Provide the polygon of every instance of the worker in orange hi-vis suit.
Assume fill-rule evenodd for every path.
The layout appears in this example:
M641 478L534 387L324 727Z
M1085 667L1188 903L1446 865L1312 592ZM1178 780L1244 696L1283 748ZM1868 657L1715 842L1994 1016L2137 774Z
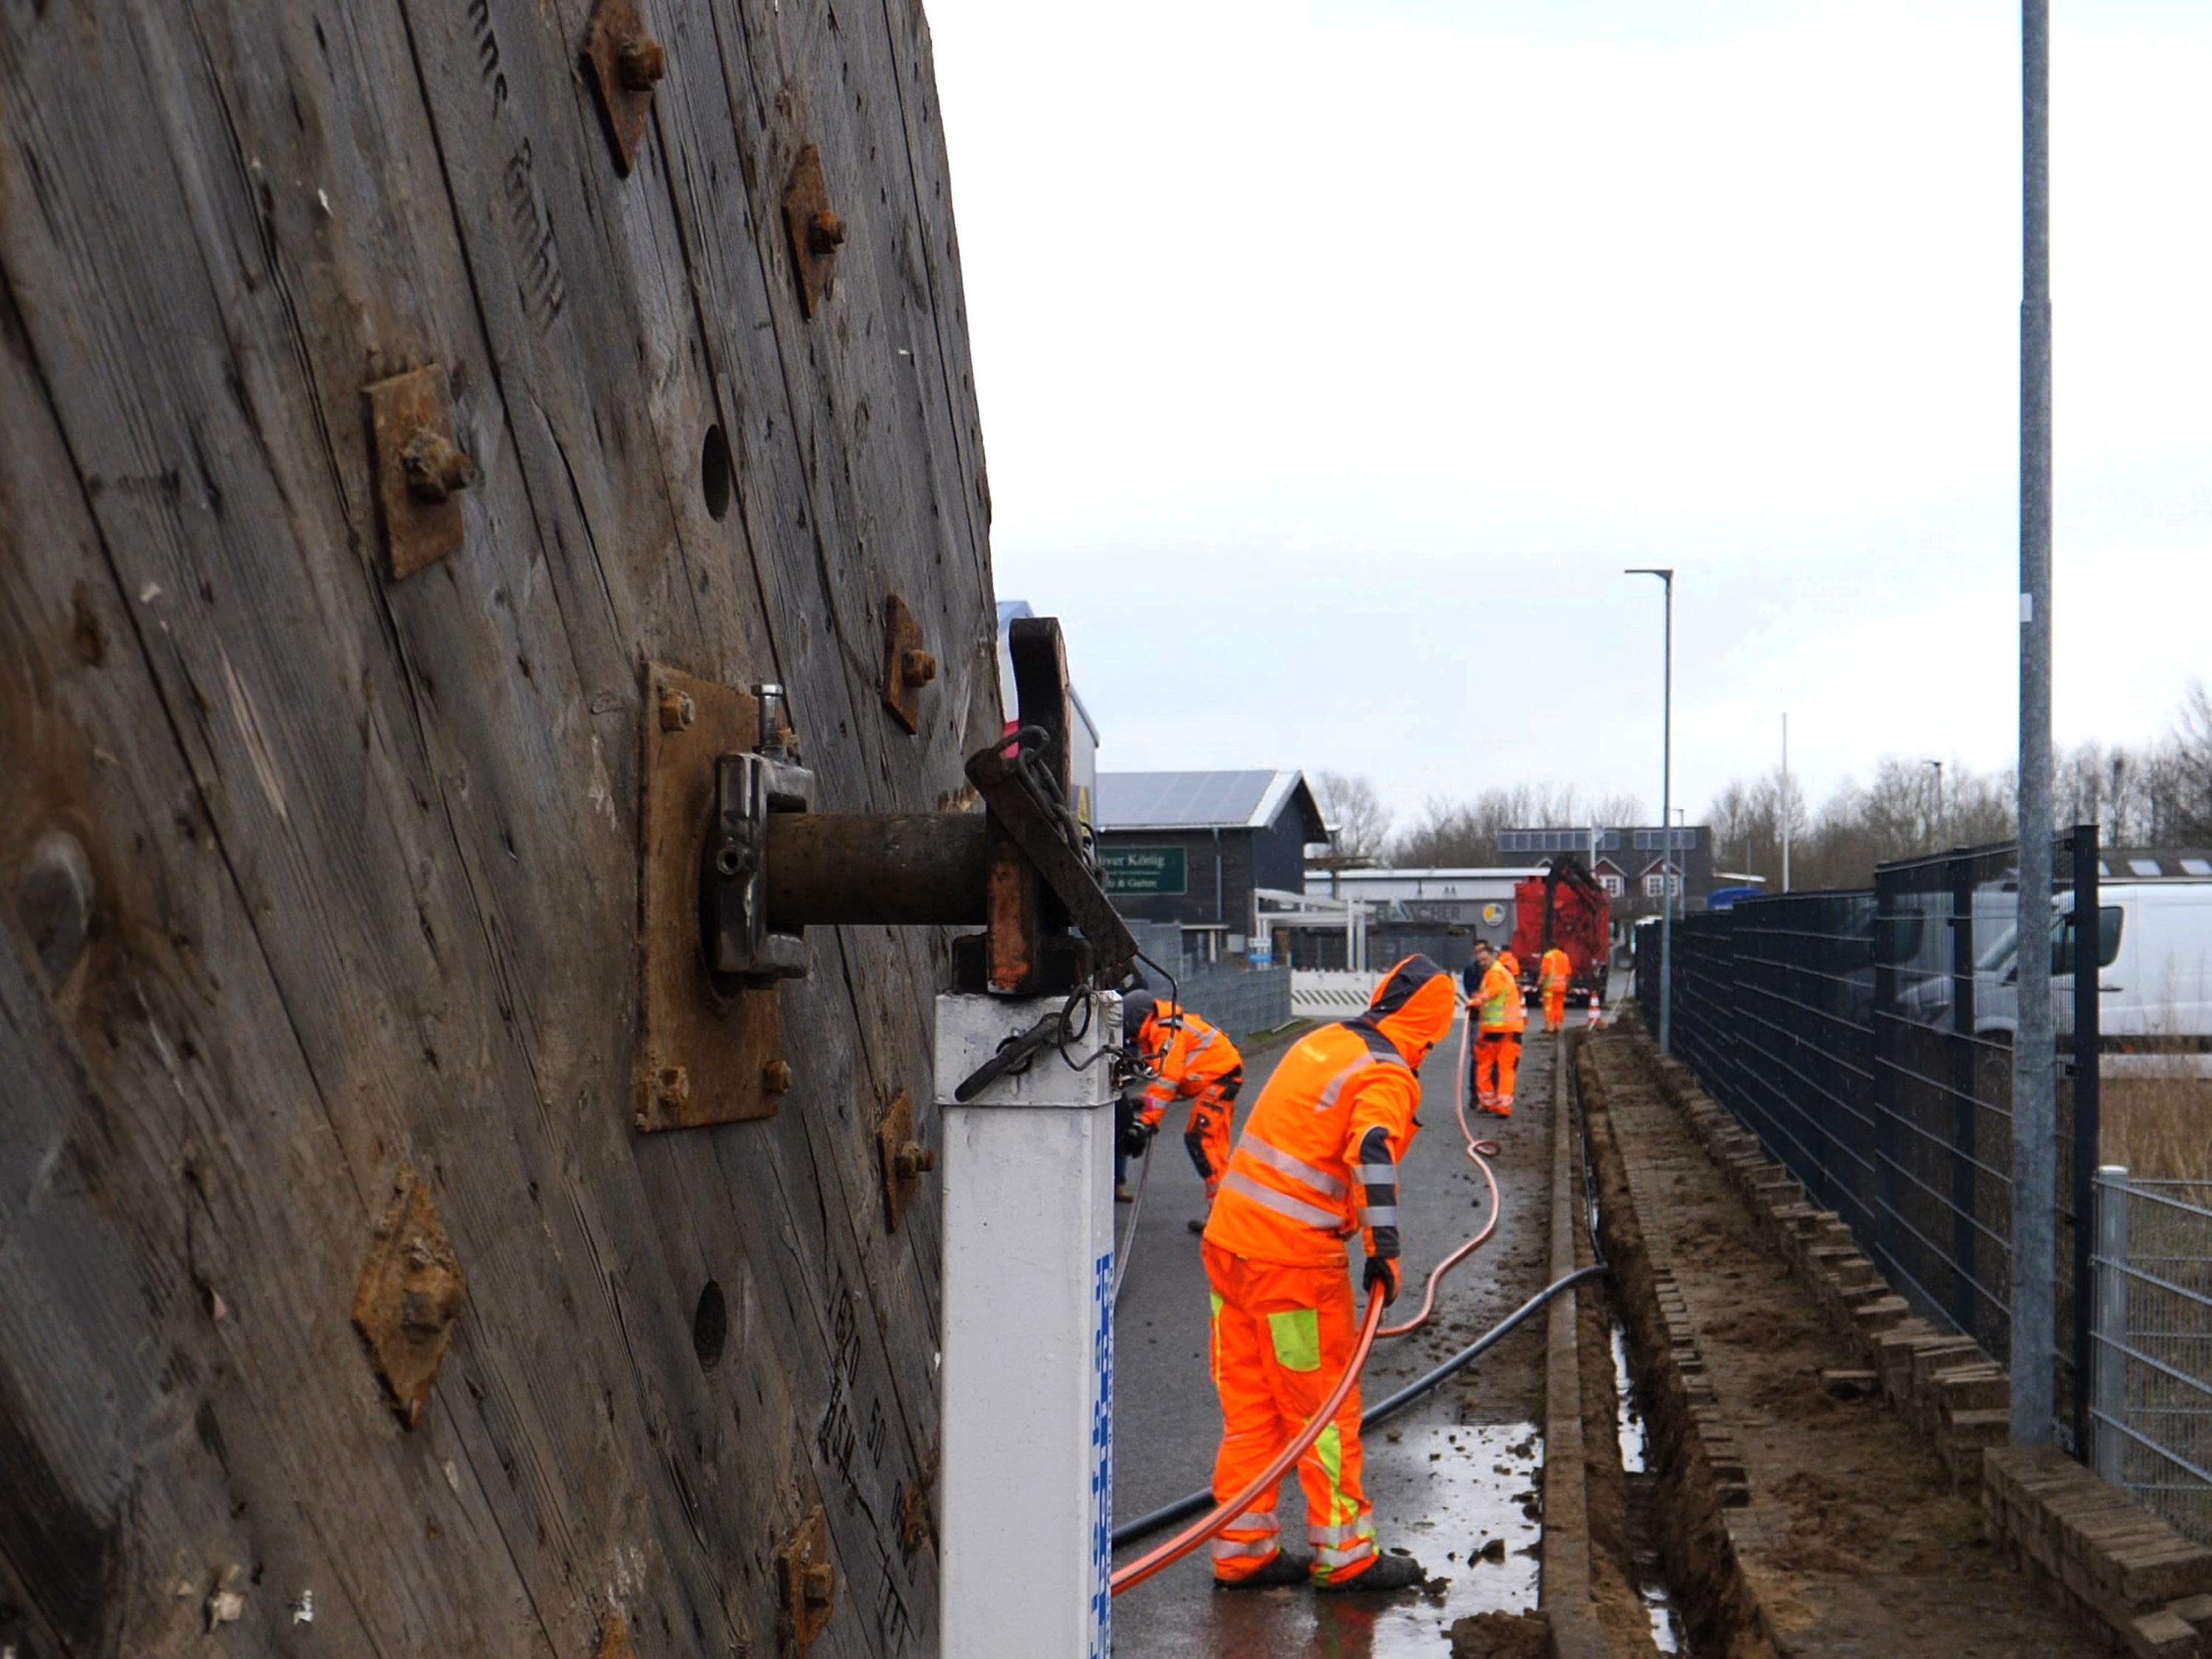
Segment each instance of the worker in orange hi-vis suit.
M1546 951L1539 963L1539 982L1542 1000L1544 1030L1548 1034L1556 1034L1564 1030L1565 1001L1572 971L1571 960L1556 944Z
M1483 975L1469 1011L1476 1024L1474 1086L1479 1110L1498 1115L1510 1115L1513 1107L1520 1048L1526 1020L1518 975L1508 968L1509 954L1479 941L1474 957Z
M1349 1361L1358 1334L1345 1241L1363 1231L1367 1292L1393 1301L1399 1285L1398 1164L1417 1131L1418 1066L1453 1024L1458 994L1449 975L1424 955L1401 961L1378 985L1364 1015L1314 1030L1279 1060L1239 1136L1203 1239L1202 1255L1212 1291L1212 1368L1225 1422L1212 1485L1218 1503L1243 1490L1317 1412ZM1312 1583L1324 1591L1396 1590L1425 1582L1421 1566L1407 1555L1377 1553L1371 1506L1364 1492L1358 1386L1297 1464L1313 1553L1310 1560L1281 1550L1273 1490L1259 1496L1212 1540L1214 1581L1220 1589Z
M1209 1206L1214 1201L1229 1161L1231 1119L1243 1079L1241 1054L1225 1035L1195 1014L1139 990L1125 999L1123 1011L1125 1039L1138 1049L1157 1074L1146 1089L1137 1120L1146 1135L1157 1132L1170 1103L1181 1097L1192 1102L1184 1135L1186 1150L1205 1184ZM1193 1231L1202 1231L1203 1222L1193 1220Z

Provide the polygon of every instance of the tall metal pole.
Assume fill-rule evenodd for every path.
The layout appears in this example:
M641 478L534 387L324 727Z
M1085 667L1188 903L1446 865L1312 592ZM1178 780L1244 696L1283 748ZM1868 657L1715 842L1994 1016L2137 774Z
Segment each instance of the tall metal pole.
M1665 590L1662 708L1662 797L1661 819L1662 897L1658 1022L1658 1041L1662 1052L1671 1053L1671 927L1674 909L1672 889L1673 859L1671 809L1671 683L1672 585L1674 573L1671 568L1634 568L1624 574L1649 574L1662 579Z
M2055 1352L2056 1064L2051 975L2053 812L2051 744L2051 315L2049 281L2048 0L2022 0L2023 292L2021 315L2020 649L2019 709L2017 1030L2014 1054L2014 1089L2010 1366L2012 1432L2018 1445L2044 1444L2052 1437Z

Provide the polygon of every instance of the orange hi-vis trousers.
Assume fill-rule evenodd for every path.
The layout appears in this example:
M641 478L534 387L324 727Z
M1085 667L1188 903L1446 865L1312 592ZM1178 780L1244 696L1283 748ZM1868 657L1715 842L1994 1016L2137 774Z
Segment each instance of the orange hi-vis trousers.
M1316 1412L1349 1361L1358 1339L1353 1297L1346 1267L1277 1264L1238 1256L1207 1241L1200 1250L1212 1291L1212 1369L1225 1423L1212 1484L1216 1503L1231 1498L1257 1476ZM1359 1388L1354 1385L1336 1414L1298 1462L1316 1583L1343 1582L1374 1565L1376 1549L1371 1506L1363 1492ZM1265 1567L1279 1552L1275 1490L1261 1494L1211 1542L1215 1577L1234 1583Z
M1231 1129L1243 1074L1241 1066L1206 1088L1193 1101L1184 1135L1185 1148L1204 1181L1209 1206L1218 1194L1231 1155Z
M1557 1034L1564 1028L1566 998L1566 987L1562 986L1544 992L1543 1012L1544 1028L1547 1032Z
M1507 1115L1513 1106L1523 1034L1517 1030L1478 1030L1475 1051L1475 1089L1479 1107Z

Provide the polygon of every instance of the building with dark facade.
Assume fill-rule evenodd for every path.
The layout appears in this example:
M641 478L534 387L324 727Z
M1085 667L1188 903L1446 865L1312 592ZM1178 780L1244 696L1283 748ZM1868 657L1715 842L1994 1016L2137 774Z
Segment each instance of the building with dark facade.
M1659 915L1665 888L1662 866L1667 855L1662 832L1656 826L1599 829L1595 861L1591 851L1592 830L1587 828L1532 828L1507 830L1499 835L1499 852L1503 859L1537 863L1561 854L1572 854L1588 865L1609 895L1616 928L1642 917ZM1717 883L1710 826L1679 824L1673 830L1674 874L1684 914L1705 909Z
M1302 890L1305 845L1327 840L1327 830L1311 791L1299 771L1100 772L1096 820L1106 888L1120 911L1133 920L1179 925L1187 957L1200 961L1267 959L1269 941L1262 935L1255 949L1257 890Z

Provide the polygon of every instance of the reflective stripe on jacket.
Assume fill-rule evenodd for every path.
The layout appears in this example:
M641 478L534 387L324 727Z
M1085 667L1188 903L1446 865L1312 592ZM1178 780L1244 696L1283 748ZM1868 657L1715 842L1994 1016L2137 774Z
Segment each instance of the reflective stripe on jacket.
M1146 1088L1143 1111L1147 1121L1157 1121L1168 1103L1179 1095L1195 1097L1241 1068L1242 1054L1225 1035L1198 1016L1163 1000L1137 1033L1137 1044L1159 1074Z

